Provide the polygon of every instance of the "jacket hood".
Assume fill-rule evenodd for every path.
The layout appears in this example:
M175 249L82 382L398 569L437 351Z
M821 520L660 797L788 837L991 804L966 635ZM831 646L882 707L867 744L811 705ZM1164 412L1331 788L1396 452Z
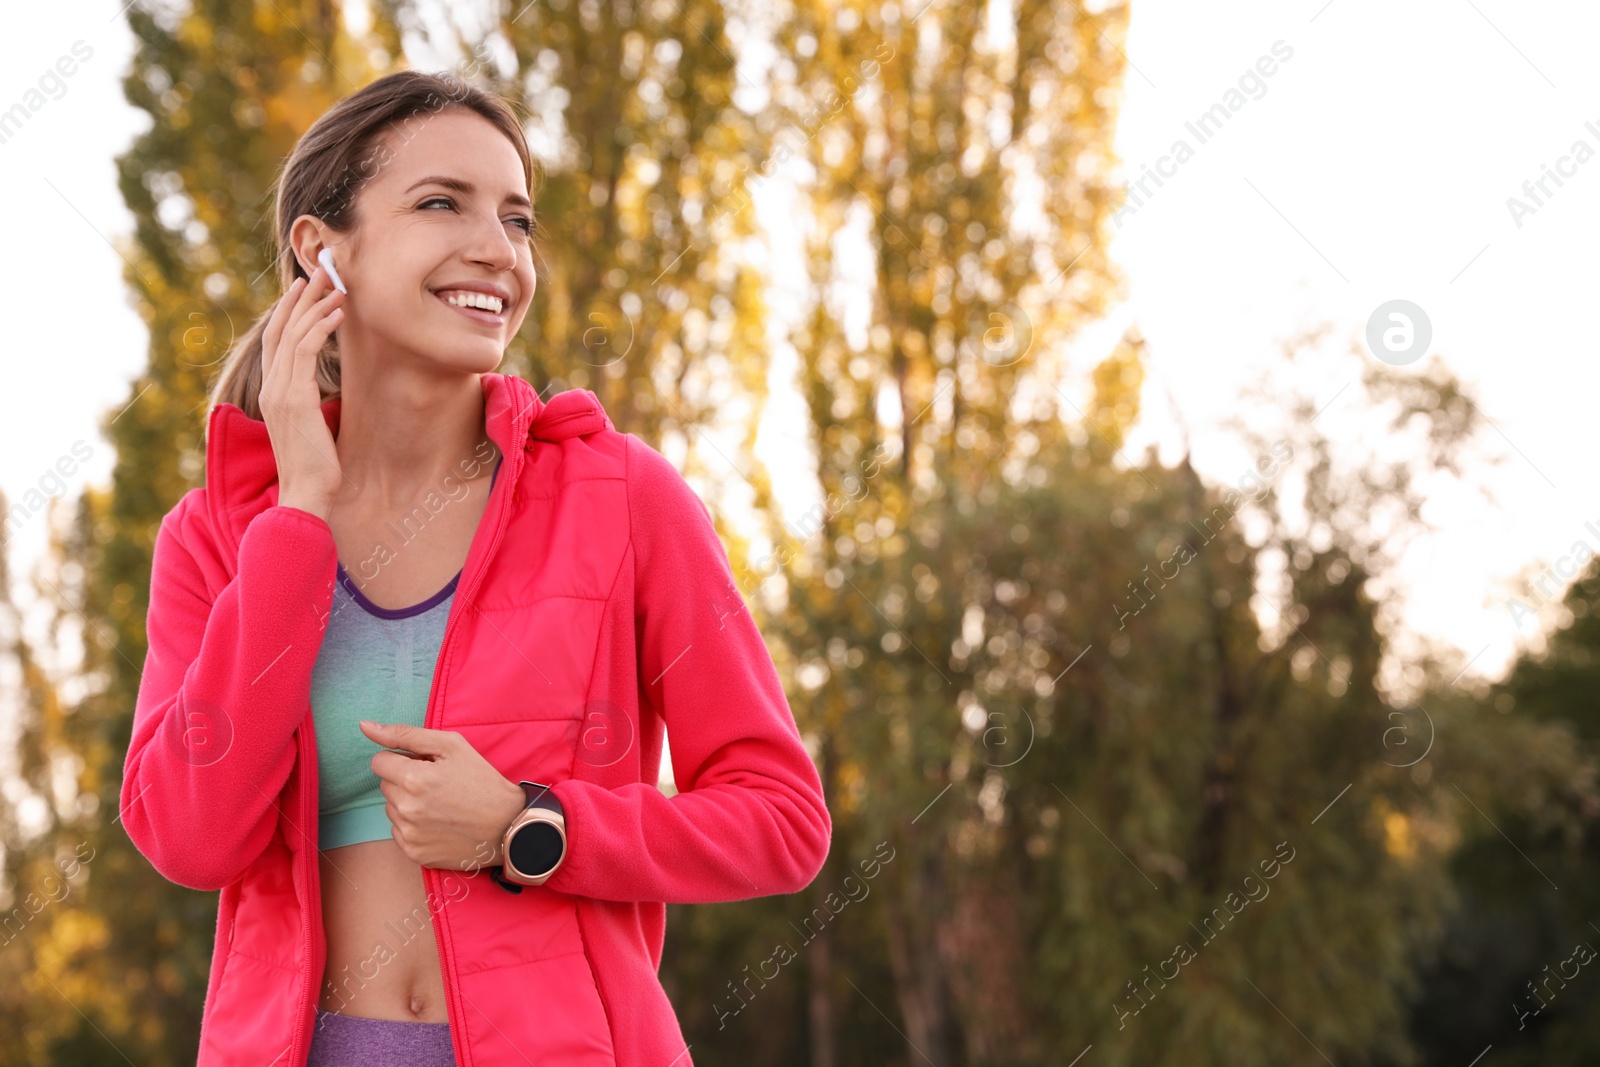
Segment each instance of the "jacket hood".
M238 405L220 402L209 414L206 438L206 497L213 525L237 548L245 527L260 509L262 495L268 495L267 507L276 503L278 478L275 455L265 422L250 418ZM530 383L514 375L487 373L480 376L484 396L486 433L504 455L505 476L515 479L526 453L533 449L535 441L555 442L614 428L595 394L586 389L569 390L542 401ZM334 397L320 405L324 419L335 438L339 429L342 398Z

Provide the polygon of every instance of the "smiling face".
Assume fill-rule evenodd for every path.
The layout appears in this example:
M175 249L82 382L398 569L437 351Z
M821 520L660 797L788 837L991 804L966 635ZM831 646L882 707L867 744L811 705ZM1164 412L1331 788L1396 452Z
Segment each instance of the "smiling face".
M470 374L494 371L530 307L536 283L529 238L534 214L527 200L527 179L517 151L503 133L477 113L450 108L386 133L387 159L355 197L356 228L343 234L318 226L309 215L296 220L294 243L303 265L315 266L319 239L332 249L335 266L348 290L345 317L338 330L341 362L400 361Z

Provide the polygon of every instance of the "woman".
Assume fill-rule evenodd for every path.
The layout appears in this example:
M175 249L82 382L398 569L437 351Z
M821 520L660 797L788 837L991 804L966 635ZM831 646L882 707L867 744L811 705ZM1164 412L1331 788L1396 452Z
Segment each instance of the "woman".
M713 902L800 891L826 858L832 823L768 651L739 595L705 507L666 459L635 437L616 432L592 392L576 389L543 402L526 381L494 372L533 299L534 167L518 121L503 101L448 77L405 71L376 81L331 109L301 139L280 177L276 230L285 294L228 356L208 418L206 486L190 490L163 519L154 548L146 659L121 791L121 820L135 846L173 883L222 893L198 1064L686 1065L692 1062L658 976L666 902ZM670 731L676 796L656 789L664 727ZM335 289L318 259L327 250L346 293Z

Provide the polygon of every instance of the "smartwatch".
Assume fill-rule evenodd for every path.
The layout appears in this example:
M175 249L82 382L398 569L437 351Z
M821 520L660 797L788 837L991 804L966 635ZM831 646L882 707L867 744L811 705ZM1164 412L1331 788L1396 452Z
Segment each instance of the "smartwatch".
M524 780L519 783L525 793L526 804L505 830L502 841L502 864L488 868L496 883L511 893L521 893L523 885L540 886L558 869L566 854L566 833L564 812L560 803L548 785Z

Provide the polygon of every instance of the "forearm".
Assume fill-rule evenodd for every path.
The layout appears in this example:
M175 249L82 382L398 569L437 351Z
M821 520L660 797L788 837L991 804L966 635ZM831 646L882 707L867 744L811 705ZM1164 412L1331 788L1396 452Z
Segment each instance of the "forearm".
M680 903L722 902L800 891L814 878L818 856L828 852L832 824L825 809L812 804L804 788L790 789L777 781L767 786L710 785L669 797L652 785L641 783L610 790L586 781L569 780L553 786L566 814L569 850L560 867L545 884L561 892L605 900Z
M240 542L236 573L206 610L194 561L164 524L153 570L146 667L140 684L121 797L122 822L135 846L171 881L197 889L216 889L236 879L269 842L280 814L296 821L298 813L279 813L277 798L295 765L294 730L303 720L309 700L310 679L330 610L337 555L330 528L318 517L287 507L272 507L255 517Z

